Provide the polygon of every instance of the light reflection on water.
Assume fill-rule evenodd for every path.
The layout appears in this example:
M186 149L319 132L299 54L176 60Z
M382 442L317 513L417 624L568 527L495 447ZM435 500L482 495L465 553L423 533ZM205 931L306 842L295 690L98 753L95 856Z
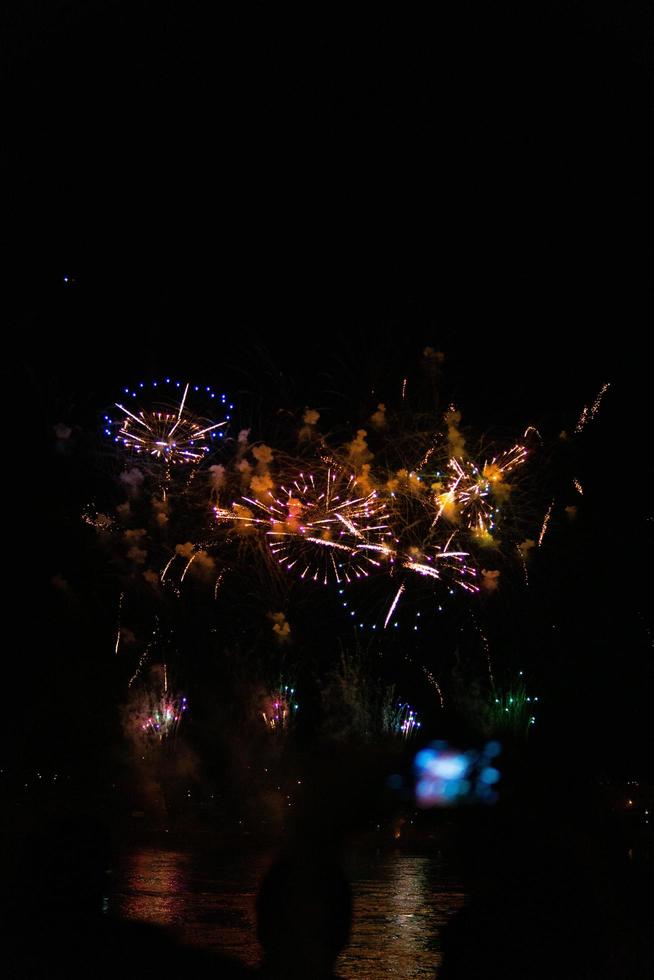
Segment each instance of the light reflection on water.
M118 873L110 903L113 913L124 918L144 921L171 928L186 945L222 952L252 967L259 963L259 949L256 938L255 905L259 885L273 858L272 854L253 853L214 855L154 848L138 848L128 853ZM406 978L434 977L439 960L440 931L450 916L461 908L465 896L447 876L437 857L394 850L387 852L366 851L349 854L344 865L352 886L354 907L351 941L337 962L340 977L370 980L386 976Z

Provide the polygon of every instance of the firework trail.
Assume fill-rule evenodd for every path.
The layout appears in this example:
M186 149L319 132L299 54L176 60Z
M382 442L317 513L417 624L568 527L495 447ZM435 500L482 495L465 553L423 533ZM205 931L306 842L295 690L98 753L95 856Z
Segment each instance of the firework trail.
M526 586L529 587L529 581L526 558L523 550L518 543L516 547L517 552L520 559L523 571Z
M610 381L603 385L591 406L584 406L574 431L577 434L581 433L588 423L590 421L595 418L598 412L604 395L610 386Z
M132 685L139 675L150 653L154 640L151 640L146 647L141 656L134 673L128 683L128 689L132 688ZM157 629L153 630L153 637L156 637Z
M540 548L548 528L549 523L554 503L553 499L544 517L543 523L541 529L538 541L538 547Z
M121 624L122 606L124 595L121 591L119 598L117 620L117 632L114 651L115 655L118 655L119 648L120 644L121 634Z
M440 703L440 707L444 709L444 697L440 686L436 678L433 674L428 668L423 665L422 670L430 684L434 687L438 695Z
M395 595L384 621L384 628L387 628L389 622L406 587L404 581L400 586Z
M530 425L526 429L524 433L523 438L527 439L531 433L534 433L540 441L542 446L543 442L543 439L539 431L536 427Z

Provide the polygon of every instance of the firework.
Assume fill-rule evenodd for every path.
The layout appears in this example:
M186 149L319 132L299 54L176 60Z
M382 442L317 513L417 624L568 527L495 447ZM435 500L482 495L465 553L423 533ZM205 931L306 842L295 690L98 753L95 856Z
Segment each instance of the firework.
M610 386L610 382L603 385L591 406L584 406L581 414L574 431L577 434L581 433L588 423L590 421L595 418L600 407L604 395Z
M104 415L104 432L125 451L134 454L144 461L150 460L167 466L199 463L211 450L215 440L223 438L223 430L230 418L229 411L234 407L228 404L226 395L218 395L210 387L202 388L168 378L160 382L155 381L147 387L143 382L134 390L124 388L125 398L114 403L120 414L115 418L109 415ZM196 414L189 408L189 402L197 393L210 401L212 414L225 415L219 422ZM151 396L146 407L142 407L132 400L147 394Z
M502 498L506 492L505 475L525 462L527 451L524 446L517 444L512 448L485 462L480 468L473 462L455 457L451 458L448 465L450 475L444 485L435 492L433 500L435 509L434 526L443 517L453 523L458 522L469 531L482 538L491 535L496 526L497 514L497 500Z
M473 580L477 577L477 570L464 560L469 557L469 553L461 550L455 550L451 547L452 537L442 546L433 546L425 552L420 552L416 549L411 549L409 553L400 557L402 567L418 575L440 581L446 581L471 593L479 592L479 588Z
M392 555L391 534L385 501L375 490L362 496L356 486L356 478L337 465L329 465L317 475L300 473L288 486L281 486L278 492L268 491L259 499L244 497L229 510L217 506L214 511L218 522L233 521L260 531L264 534L271 554L285 570L297 573L301 579L307 579L327 585L331 582L341 584L365 577Z
M437 679L429 669L423 665L422 670L428 681L435 689L438 695L440 703L440 707L444 708L445 704L442 690Z
M540 548L548 528L549 523L552 511L554 504L554 500L552 500L544 517L538 541L538 547Z
M176 734L183 715L187 708L186 698L174 699L167 697L162 697L155 703L141 727L143 732L156 737L161 741Z
M166 682L164 691L152 692L145 692L137 708L136 727L139 734L143 737L161 742L174 738L178 730L188 706L186 696L174 695L169 691Z
M287 685L281 686L267 693L265 697L261 715L268 730L274 733L282 734L290 729L299 706L295 699L295 689Z
M101 532L107 532L115 529L116 521L110 515L97 511L97 509L93 504L89 504L81 513L81 519L90 526Z
M490 705L490 718L493 728L498 731L508 731L528 733L529 729L536 723L535 707L538 702L538 696L529 696L524 681L520 681L505 692L497 690Z
M117 627L117 632L114 651L115 655L118 655L120 643L121 635L121 626L122 608L124 596L124 592L121 592L119 598L118 606Z
M401 703L397 705L397 711L394 726L394 731L404 739L409 739L421 727L421 723L417 719L417 715L410 705L405 703Z
M429 546L424 551L414 546L404 553L392 553L391 561L416 576L433 584L438 583L452 593L456 587L470 593L477 593L480 587L476 584L477 570L465 560L470 557L467 551L456 550L451 547L453 535L441 546ZM383 628L386 629L412 577L405 576L394 594L384 619Z

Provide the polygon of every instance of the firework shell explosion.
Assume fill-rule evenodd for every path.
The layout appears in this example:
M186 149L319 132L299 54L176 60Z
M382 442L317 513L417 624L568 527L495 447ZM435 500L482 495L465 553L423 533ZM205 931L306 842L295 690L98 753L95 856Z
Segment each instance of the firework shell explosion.
M435 484L432 500L434 511L433 526L442 519L451 524L459 524L477 537L483 539L491 537L497 524L499 507L510 491L504 479L507 474L525 462L528 453L524 446L517 444L510 449L486 461L480 466L470 460L454 457L449 460L447 478L440 484Z
M410 739L420 728L421 724L414 709L409 704L401 703L397 707L397 712L393 729L396 734L406 740Z
M279 735L286 733L290 730L299 707L297 702L295 689L287 685L280 685L278 688L271 690L264 695L261 711L262 718L267 729L272 733Z
M230 509L215 507L214 512L218 522L239 522L264 534L271 554L286 571L293 571L301 578L324 584L344 584L367 576L381 565L392 553L391 534L385 500L376 490L364 495L358 490L355 477L337 464L328 464L309 474L299 473L297 477L276 491L267 491L258 499L244 497Z
M510 733L527 735L536 721L535 709L539 700L538 696L527 695L527 690L524 682L519 682L512 685L509 689L495 691L489 707L489 722L492 730L505 735Z
M104 433L125 453L138 459L140 464L149 462L155 465L162 464L167 467L183 464L198 465L224 436L224 428L228 423L233 405L229 404L226 394L218 394L209 386L203 387L166 378L162 381L154 381L147 385L143 382L133 388L124 388L120 402L116 400L114 412L104 415L103 424ZM209 415L196 414L190 406L201 401L205 402ZM224 416L220 421L215 421L216 417Z
M143 737L161 742L172 738L176 735L187 707L186 696L173 696L169 692L165 692L160 695L145 694L137 724Z

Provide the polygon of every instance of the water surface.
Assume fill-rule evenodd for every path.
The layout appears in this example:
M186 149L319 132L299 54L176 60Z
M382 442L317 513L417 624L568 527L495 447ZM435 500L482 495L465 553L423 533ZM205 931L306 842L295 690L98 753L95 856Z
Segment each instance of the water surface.
M261 953L256 939L255 904L259 885L275 855L271 853L252 852L216 854L152 847L136 847L126 854L115 878L113 894L109 898L110 911L118 916L168 927L188 946L222 952L250 966L258 965ZM354 908L351 941L339 959L337 969L342 978L365 980L387 977L412 978L434 977L440 958L440 933L449 918L460 909L465 898L437 855L397 850L386 851L363 850L347 853L344 867L352 885Z

